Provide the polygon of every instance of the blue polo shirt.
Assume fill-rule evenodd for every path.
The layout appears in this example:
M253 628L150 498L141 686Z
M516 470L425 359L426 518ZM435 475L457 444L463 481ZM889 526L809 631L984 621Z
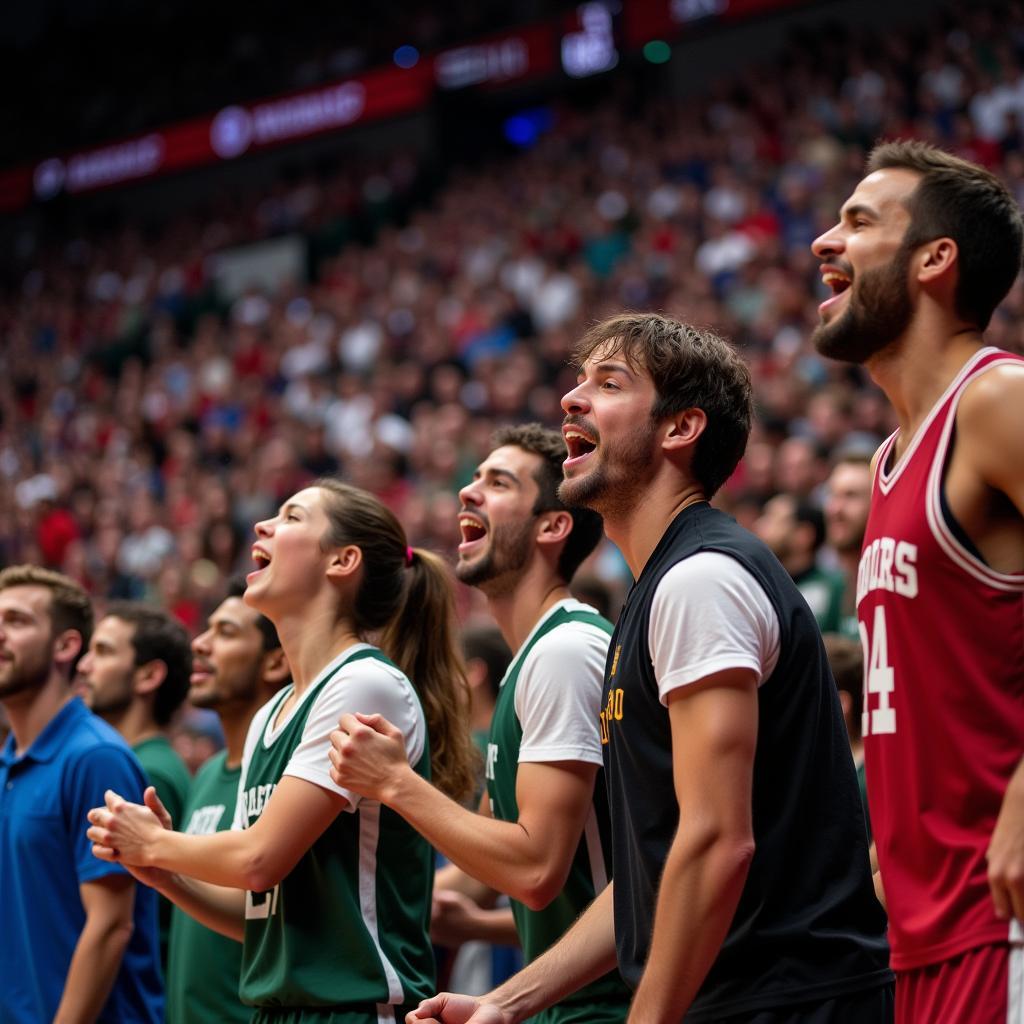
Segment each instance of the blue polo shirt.
M0 1024L35 1024L52 1019L61 998L70 961L86 918L78 886L125 869L94 857L86 835L88 810L104 803L104 791L110 787L131 801L141 802L146 782L139 764L120 735L74 698L61 709L22 756L16 758L14 736L10 735L0 755ZM144 885L136 886L133 934L111 993L98 1020L121 1024L156 1024L163 1019L163 986L159 963L156 894Z

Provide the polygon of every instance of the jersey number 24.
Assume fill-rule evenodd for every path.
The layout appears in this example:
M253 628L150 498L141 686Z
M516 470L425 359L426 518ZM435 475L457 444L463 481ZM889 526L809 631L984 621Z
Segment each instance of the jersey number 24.
M873 623L870 640L864 622L859 622L859 630L866 668L864 684L864 706L862 718L862 735L894 734L896 730L896 713L890 702L895 686L894 671L888 659L887 629L884 606L875 606ZM871 695L877 696L877 705L871 708Z

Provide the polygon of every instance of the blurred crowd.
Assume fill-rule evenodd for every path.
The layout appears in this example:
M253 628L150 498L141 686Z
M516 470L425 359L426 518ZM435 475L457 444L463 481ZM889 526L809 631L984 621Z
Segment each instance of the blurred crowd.
M260 196L225 200L214 215L176 217L153 237L131 229L64 240L31 253L31 268L0 302L0 564L37 561L82 581L98 599L143 598L164 606L195 632L235 572L249 568L252 526L310 478L334 473L381 496L406 525L412 543L449 553L457 543L457 491L483 456L495 424L528 419L559 425L559 398L575 380L570 350L587 323L621 309L655 309L721 330L739 345L754 370L758 419L745 459L718 499L745 524L778 533L781 514L810 524L811 564L841 568L816 518L826 507L828 477L838 456L869 453L894 425L885 400L860 370L823 361L807 342L824 294L809 243L835 220L876 138L913 134L996 169L1024 200L1024 8L1019 3L981 11L966 3L910 33L804 36L779 60L716 83L701 102L607 103L584 112L564 106L532 149L470 169L454 169L428 204L410 203L421 169L404 157L361 177L353 172L299 176ZM294 233L308 243L311 274L272 294L252 290L228 302L215 290L211 258L225 246ZM992 321L990 343L1024 349L1024 291L1019 282ZM629 579L617 553L605 546L589 565L590 582L620 596ZM352 242L350 226L370 208L380 210L372 244ZM783 549L795 533L781 527Z

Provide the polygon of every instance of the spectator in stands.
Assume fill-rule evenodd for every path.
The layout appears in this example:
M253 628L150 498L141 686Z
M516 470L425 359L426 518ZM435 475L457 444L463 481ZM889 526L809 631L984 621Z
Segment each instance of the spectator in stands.
M180 825L190 782L189 771L170 743L169 725L188 692L192 661L188 636L183 626L161 610L132 602L112 603L97 624L79 666L82 691L87 705L121 734L139 760L149 784L153 785L176 825ZM171 909L170 901L160 898L160 932L162 959L166 967Z
M12 730L0 754L0 906L2 1018L10 1024L37 1024L41 1021L115 1020L132 1024L156 1024L164 1019L154 894L133 880L119 865L95 860L81 824L91 805L101 801L107 786L115 785L141 799L146 782L138 762L116 731L90 715L70 689L76 663L91 634L93 615L87 593L69 578L34 566L13 566L0 572L0 696Z
M836 632L840 627L843 590L843 580L840 575L821 566L817 559L825 538L824 518L820 510L788 493L781 493L769 499L753 531L768 545L790 575L814 614L822 632Z
M824 512L827 543L837 557L844 581L839 631L859 640L856 616L856 584L858 567L870 503L871 471L871 454L863 450L852 449L837 455L827 482Z

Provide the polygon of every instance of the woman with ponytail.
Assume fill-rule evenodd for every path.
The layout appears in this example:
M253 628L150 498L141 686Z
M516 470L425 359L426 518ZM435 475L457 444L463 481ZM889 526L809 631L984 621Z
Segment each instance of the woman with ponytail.
M464 673L455 643L452 584L445 563L428 552L410 548L398 520L372 495L331 479L322 479L293 496L272 519L257 524L253 556L259 567L248 577L245 601L275 623L294 681L257 713L247 736L234 830L201 836L174 833L152 789L143 808L108 792L107 805L89 813L95 855L120 862L205 924L244 943L239 997L255 1009L254 1022L368 1024L399 1020L433 990L433 958L428 936L434 855L428 845L397 813L338 786L330 779L329 736L343 713L381 714L402 730L409 763L448 794L461 799L471 791L474 779Z

